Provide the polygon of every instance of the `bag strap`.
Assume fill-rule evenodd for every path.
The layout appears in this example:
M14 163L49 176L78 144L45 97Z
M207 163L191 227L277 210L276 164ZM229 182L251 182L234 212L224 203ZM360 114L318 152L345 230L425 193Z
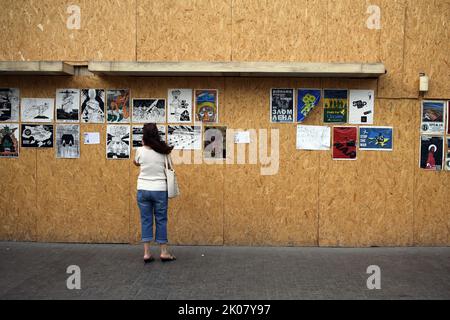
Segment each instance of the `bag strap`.
M173 166L172 161L170 155L166 155L165 158L165 166L166 170L173 170Z

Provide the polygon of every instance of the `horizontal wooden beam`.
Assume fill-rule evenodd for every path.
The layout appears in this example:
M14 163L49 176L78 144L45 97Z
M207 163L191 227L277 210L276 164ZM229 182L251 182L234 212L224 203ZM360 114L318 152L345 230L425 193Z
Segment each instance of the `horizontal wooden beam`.
M0 75L74 75L74 66L61 61L0 61Z
M247 77L315 77L338 78L376 78L386 73L385 65L381 63L314 63L292 62L89 62L88 69L92 73L101 75L122 76L220 76Z

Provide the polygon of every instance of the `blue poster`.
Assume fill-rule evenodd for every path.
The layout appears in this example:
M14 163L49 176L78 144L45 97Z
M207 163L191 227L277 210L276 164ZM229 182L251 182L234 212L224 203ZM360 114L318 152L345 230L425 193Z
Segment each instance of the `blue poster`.
M298 89L297 98L297 122L302 123L313 109L318 105L321 99L321 89Z
M359 150L391 151L393 150L393 127L365 127L361 126L359 129Z

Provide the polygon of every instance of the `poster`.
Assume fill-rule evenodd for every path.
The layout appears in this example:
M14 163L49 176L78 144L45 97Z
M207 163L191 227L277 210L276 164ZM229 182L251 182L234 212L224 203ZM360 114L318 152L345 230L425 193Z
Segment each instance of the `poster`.
M333 127L333 160L357 160L356 142L357 144L357 127Z
M448 104L447 111L447 134L450 135L450 101L448 101L447 104Z
M0 88L0 122L19 122L19 99L20 93L19 89L15 88Z
M107 134L106 149L107 159L129 159L130 155L130 125L107 125Z
M446 170L449 171L450 171L450 137L447 137L447 153L446 160L445 165L446 163Z
M56 92L56 106L55 104L56 112L56 122L79 122L80 95L80 89L58 89Z
M237 144L249 144L251 143L250 132L248 131L239 131L234 133L234 143Z
M203 154L205 159L209 159L218 160L226 159L226 136L227 126L207 126L204 130L204 150Z
M192 100L193 98L192 89L168 89L168 110L167 121L171 123L186 123L192 122Z
M17 158L19 155L19 124L0 124L0 158Z
M100 144L100 133L98 132L86 132L83 134L84 138L84 144L87 145L85 144L89 145Z
M201 126L196 126L174 125L169 125L167 133L168 140L168 144L175 147L173 149L184 150L201 150Z
M420 168L431 171L441 171L443 162L444 150L444 139L442 136L438 136L422 135L420 139Z
M105 123L105 91L102 89L81 89L81 121L85 123Z
M387 151L393 151L393 127L370 127L360 126L359 129L359 149L362 150Z
M143 126L145 125L133 125L132 128L132 147L135 148L141 147L143 145L142 141L143 135ZM162 141L166 141L166 129L165 125L157 125L158 130L160 137Z
M55 141L56 145L56 158L80 158L80 126L77 124L57 124L56 127L56 137Z
M290 123L294 122L294 89L271 89L270 105L271 119L271 123Z
M23 98L21 102L21 122L53 122L54 116L54 99L32 98Z
M107 91L106 95L107 101L107 123L130 123L130 89L112 89Z
M311 111L319 105L321 98L321 89L298 89L297 94L297 122L301 123L305 121Z
M195 90L195 121L206 123L214 123L218 122L218 90L212 89L202 89L198 90Z
M21 124L21 147L26 148L53 148L53 136L54 130L53 125L24 124Z
M331 131L330 127L326 126L313 126L297 125L297 139L296 148L299 150L329 150L331 141Z
M374 111L375 93L373 90L350 90L349 97L349 124L373 124L374 115Z
M142 99L133 99L132 102L133 107L132 112L132 123L165 123L166 117L166 103L165 99L151 99L153 98L146 99Z
M339 89L324 89L324 123L347 123L348 95L348 91Z
M443 134L445 131L445 101L422 101L421 116L421 133L439 134Z

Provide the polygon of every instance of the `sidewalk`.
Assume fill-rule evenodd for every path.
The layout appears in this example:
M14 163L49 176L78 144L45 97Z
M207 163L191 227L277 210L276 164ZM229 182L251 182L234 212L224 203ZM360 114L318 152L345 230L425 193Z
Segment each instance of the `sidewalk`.
M149 265L143 266L141 246L123 245L56 244L0 242L0 299L450 299L450 248L382 248L360 249L310 248L201 247L174 247L173 251L177 257L177 261L164 264L157 260ZM81 290L67 290L66 280L70 275L65 272L69 265L78 265L81 269ZM378 265L381 269L381 290L368 290L365 283L370 275L365 272L369 265Z

